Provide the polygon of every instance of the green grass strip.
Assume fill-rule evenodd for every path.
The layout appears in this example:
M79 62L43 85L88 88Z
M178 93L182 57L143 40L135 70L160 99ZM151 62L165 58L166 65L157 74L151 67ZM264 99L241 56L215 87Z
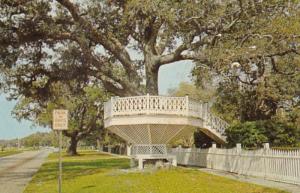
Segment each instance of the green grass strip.
M106 154L102 154L95 152L84 152L79 156L71 157L64 155L63 160L63 193L278 193L283 191L278 190L247 183L240 182L230 179L209 174L200 171L196 169L187 169L179 167L170 169L149 170L142 172L129 170L129 159L114 157ZM57 154L51 154L27 187L24 193L50 193L57 192L57 179L58 173Z

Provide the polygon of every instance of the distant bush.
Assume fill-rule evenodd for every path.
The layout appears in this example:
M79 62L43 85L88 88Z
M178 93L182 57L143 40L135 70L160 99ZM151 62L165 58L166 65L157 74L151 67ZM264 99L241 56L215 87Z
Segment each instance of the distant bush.
M234 124L226 130L227 139L229 148L236 145L236 143L241 143L244 148L258 148L263 146L263 143L270 143L271 146L282 147L296 147L299 145L300 135L300 130L299 126L289 124L277 121L271 120L266 120L262 121L254 121Z

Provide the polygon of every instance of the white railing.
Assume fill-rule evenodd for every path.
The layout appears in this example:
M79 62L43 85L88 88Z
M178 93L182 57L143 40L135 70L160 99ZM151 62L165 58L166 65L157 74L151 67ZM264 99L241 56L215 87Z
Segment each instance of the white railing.
M144 96L124 97L112 97L110 101L106 102L104 105L104 119L115 116L137 115L144 114L152 114L159 115L157 114L186 116L191 117L200 118L205 121L205 125L211 129L216 130L219 134L224 134L225 130L228 126L226 122L219 118L215 116L210 112L208 103L201 102L197 102L189 98L188 96L184 97L152 96L148 94Z
M224 135L225 133L226 128L230 127L229 126L229 124L220 118L212 114L213 113L208 113L206 119L204 119L205 121L205 125L206 125L205 127L212 129Z
M171 149L172 154L176 155L178 164L204 167L212 169L221 170L235 173L245 175L260 177L267 179L296 184L300 184L300 150L280 150L264 148L264 149L248 151L250 150L242 150L241 148L225 149L211 148L207 149L187 148L188 149L180 148Z
M152 156L161 155L166 155L167 153L167 148L165 144L133 144L131 148L131 155L154 155Z

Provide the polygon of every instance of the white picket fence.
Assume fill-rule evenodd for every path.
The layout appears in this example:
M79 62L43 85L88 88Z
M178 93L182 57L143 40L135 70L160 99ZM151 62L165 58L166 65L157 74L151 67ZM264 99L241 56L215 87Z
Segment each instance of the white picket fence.
M267 179L300 185L300 150L283 150L269 149L267 145L264 149L250 151L241 149L239 144L238 148L228 149L221 149L214 147L208 149L186 148L180 148L180 147L171 149L171 153L177 156L177 160L178 164L192 166L198 166L213 169L226 171L244 175L260 177Z

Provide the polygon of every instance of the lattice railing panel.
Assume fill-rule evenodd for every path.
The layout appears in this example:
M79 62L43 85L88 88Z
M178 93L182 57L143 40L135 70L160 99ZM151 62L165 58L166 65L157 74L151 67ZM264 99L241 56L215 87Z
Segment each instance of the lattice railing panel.
M205 120L205 124L209 127L211 127L208 129L212 129L214 130L222 135L225 135L225 131L228 126L229 126L228 123L218 117L213 115L214 114L209 113L208 112L207 117Z
M134 144L131 148L131 155L166 155L167 153L167 148L165 144Z
M188 102L185 97L173 97L155 96L149 96L149 100L148 113L155 114L161 114L182 115L186 115L188 106L187 103Z
M113 115L122 115L127 114L125 115L139 114L144 113L147 109L148 99L147 101L147 96L138 96L136 97L123 97L121 98L117 97L117 98L112 100L112 105Z

